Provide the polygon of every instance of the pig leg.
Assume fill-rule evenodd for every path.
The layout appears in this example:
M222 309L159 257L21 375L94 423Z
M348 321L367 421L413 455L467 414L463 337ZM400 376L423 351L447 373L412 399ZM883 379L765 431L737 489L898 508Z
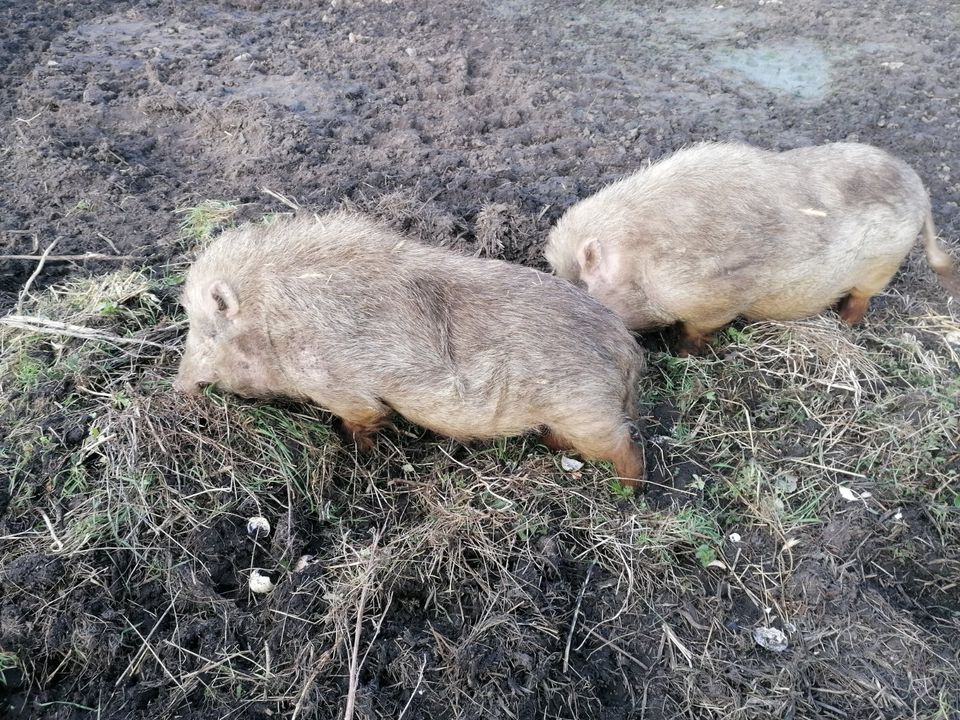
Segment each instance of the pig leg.
M560 436L569 440L569 445L585 458L597 459L611 462L620 481L625 487L636 487L645 480L645 460L642 442L631 423L625 422L618 417L616 423L612 425L609 421L587 424L577 428L564 428Z
M374 447L373 436L380 428L390 413L390 408L381 402L352 404L344 403L331 404L329 400L320 404L334 414L341 418L343 432L349 439L353 440L361 450L368 451Z
M841 301L839 312L840 318L846 323L850 325L855 325L861 321L869 306L870 296L861 294L855 289Z
M642 484L645 479L645 459L643 445L634 440L633 435L629 429L625 429L613 436L601 457L610 461L613 465L617 476L623 486L635 488Z
M890 283L903 258L893 258L886 262L881 262L866 271L856 285L841 302L839 312L841 319L849 325L854 325L860 322L868 309L871 297L879 292Z
M342 423L343 431L357 446L361 450L368 452L374 448L374 442L373 437L379 429L379 424L357 423L343 418Z
M713 333L724 324L721 324L705 328L695 326L689 323L683 323L680 341L678 347L678 355L681 357L687 357L693 355L701 355L704 351Z
M549 449L556 451L564 451L569 450L573 447L568 440L551 428L547 428L542 435L541 440Z

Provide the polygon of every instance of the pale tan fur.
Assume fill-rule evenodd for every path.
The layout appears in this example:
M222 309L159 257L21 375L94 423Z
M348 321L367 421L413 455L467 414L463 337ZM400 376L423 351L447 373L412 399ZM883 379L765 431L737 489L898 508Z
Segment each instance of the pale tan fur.
M228 231L210 245L189 271L183 297L191 325L175 387L189 392L208 382L245 396L264 397L282 396L311 400L343 418L345 428L361 442L393 411L441 434L464 439L512 435L535 429L547 430L551 444L571 446L587 456L609 460L627 482L643 479L643 451L636 438L636 386L644 365L640 349L615 314L566 282L529 268L473 258L419 243L361 215L335 212L316 219L304 217Z
M741 316L750 319L794 319L819 313L847 295L862 303L887 285L923 229L927 258L949 291L956 292L956 274L951 259L937 244L928 195L916 173L902 161L876 148L860 144L840 143L776 153L738 144L707 143L687 148L579 202L563 215L551 233L544 254L558 276L584 285L591 294L619 314L630 328L644 330L680 322L693 341Z

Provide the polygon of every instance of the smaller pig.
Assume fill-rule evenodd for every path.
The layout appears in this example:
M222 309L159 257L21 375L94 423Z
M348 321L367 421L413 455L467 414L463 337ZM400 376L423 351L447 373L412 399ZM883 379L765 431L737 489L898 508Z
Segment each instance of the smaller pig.
M689 147L605 188L568 209L551 232L544 253L557 276L579 284L622 317L629 329L646 330L682 323L681 352L699 352L709 335L740 316L750 320L789 320L817 314L840 300L840 318L851 324L861 321L871 298L888 284L922 231L927 260L951 295L960 296L960 284L951 259L937 243L929 197L919 177L907 164L877 148L861 144L839 143L782 152L766 151L741 144L707 143Z
M530 268L465 256L414 241L366 217L352 213L333 213L318 217L301 217L227 231L202 252L188 273L182 300L189 318L189 331L174 388L192 393L208 383L250 398L286 397L311 401L339 416L347 433L364 446L393 411L437 433L465 440L520 434L538 428L551 449L573 449L587 457L610 461L626 486L644 480L644 453L637 429L637 384L645 365L641 351L616 314L570 284Z

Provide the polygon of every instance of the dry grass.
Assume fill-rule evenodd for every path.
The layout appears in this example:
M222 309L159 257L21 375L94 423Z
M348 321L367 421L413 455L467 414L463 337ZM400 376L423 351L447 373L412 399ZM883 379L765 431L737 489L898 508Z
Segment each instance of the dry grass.
M404 424L380 438L377 453L360 457L333 432L328 414L310 406L250 403L213 392L195 400L169 392L181 324L170 279L122 273L54 288L23 307L26 314L155 344L112 343L0 326L3 479L10 502L1 520L4 608L0 623L0 675L23 672L30 690L19 697L53 697L64 681L103 717L171 717L190 708L207 716L341 718L349 701L355 718L824 717L955 717L960 705L960 585L960 388L956 315L886 306L868 329L849 330L829 315L800 323L753 325L726 333L711 356L687 360L655 352L644 389L655 483L646 496L624 497L608 488L602 466L565 474L555 457L528 437L465 448ZM756 627L780 627L790 642L783 654L761 649L752 638ZM254 568L269 573L277 587L268 595L253 595L246 584ZM247 536L247 517L265 515L274 528L268 537Z
M195 248L204 246L214 235L218 231L230 224L240 209L239 203L235 201L206 199L194 206L181 208L176 211L181 215L181 238Z

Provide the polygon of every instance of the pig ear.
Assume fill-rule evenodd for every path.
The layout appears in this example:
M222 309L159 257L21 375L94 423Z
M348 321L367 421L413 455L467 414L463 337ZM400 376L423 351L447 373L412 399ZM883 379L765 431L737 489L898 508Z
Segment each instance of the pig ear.
M218 280L212 283L208 290L208 296L213 309L216 314L229 319L236 316L239 310L239 305L235 294L226 282Z
M587 278L591 277L595 277L600 274L600 270L603 264L603 259L599 242L595 239L590 239L578 248L578 259L581 270L581 277Z

